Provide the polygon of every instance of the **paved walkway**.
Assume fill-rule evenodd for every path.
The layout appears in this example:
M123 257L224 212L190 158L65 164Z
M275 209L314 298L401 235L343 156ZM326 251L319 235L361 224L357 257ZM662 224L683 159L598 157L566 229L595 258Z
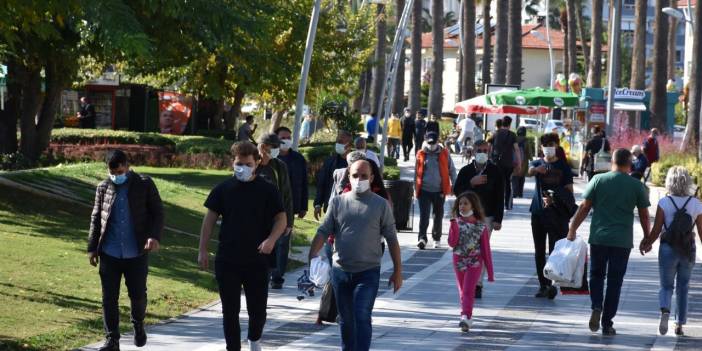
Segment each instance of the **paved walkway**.
M622 292L619 313L615 320L618 336L606 338L597 333L591 333L587 327L590 309L589 296L558 296L555 300L537 299L532 296L537 288L527 199L515 199L514 210L507 214L502 231L494 233L491 240L497 282L486 283L483 298L476 303L473 328L470 333L461 333L457 326L460 309L451 261L451 253L446 247L421 251L416 249L416 232L399 233L406 283L396 295L386 287L392 264L387 254L383 259L380 291L373 314L373 350L680 350L702 350L702 272L699 268L694 271L691 286L689 323L686 327L687 338L675 338L671 329L668 336L658 336L658 291L657 246L646 258L633 250ZM270 292L268 320L263 339L263 349L268 350L339 350L339 334L337 325L314 326L319 297L297 301L295 281L300 272L288 273L284 290ZM221 324L220 305L216 303L176 320L149 328L149 343L146 350L220 351L225 349ZM411 176L412 163L400 162L404 177ZM129 345L131 335L124 335L122 350L139 350ZM530 197L533 190L533 183L528 181L525 196ZM642 237L640 227L635 225L635 243ZM246 323L245 301L242 297L242 324ZM590 223L584 223L580 234L585 236ZM585 185L581 182L575 185L579 195ZM418 210L414 219L415 232L418 227ZM446 205L447 210L454 200L449 198ZM461 163L458 158L453 158L460 169ZM446 220L444 233L449 229Z

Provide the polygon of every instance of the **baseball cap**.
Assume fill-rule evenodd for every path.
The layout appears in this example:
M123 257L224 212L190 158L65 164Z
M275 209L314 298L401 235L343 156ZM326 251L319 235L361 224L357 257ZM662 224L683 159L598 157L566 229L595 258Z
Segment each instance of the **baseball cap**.
M436 132L430 131L432 132L427 132L425 136L425 141L430 144L433 144L437 142L438 140L438 136Z

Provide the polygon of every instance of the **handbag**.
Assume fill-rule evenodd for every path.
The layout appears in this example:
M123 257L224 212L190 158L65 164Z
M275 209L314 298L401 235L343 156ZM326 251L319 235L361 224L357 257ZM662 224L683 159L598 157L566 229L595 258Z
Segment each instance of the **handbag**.
M598 153L593 156L593 172L597 173L598 172L607 172L611 170L611 161L612 157L611 153L604 151L605 145L607 141L605 137L602 140L602 144L601 148Z
M331 282L327 282L324 287L320 301L320 306L318 315L321 321L333 323L337 321L336 320L338 314L333 288Z

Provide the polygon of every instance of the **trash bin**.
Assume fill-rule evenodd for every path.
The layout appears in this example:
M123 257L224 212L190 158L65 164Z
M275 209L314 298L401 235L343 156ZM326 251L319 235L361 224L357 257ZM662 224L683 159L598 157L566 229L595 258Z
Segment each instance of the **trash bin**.
M413 202L414 182L405 180L384 180L384 184L390 196L393 206L393 213L397 230L412 230L412 220L410 214L413 207Z

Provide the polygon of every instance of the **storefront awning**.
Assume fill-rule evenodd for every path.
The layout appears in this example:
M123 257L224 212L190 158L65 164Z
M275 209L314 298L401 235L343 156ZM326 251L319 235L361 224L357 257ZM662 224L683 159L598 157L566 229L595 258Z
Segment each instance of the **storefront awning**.
M645 104L641 102L623 101L615 101L614 104L614 110L625 111L647 111L647 108Z

